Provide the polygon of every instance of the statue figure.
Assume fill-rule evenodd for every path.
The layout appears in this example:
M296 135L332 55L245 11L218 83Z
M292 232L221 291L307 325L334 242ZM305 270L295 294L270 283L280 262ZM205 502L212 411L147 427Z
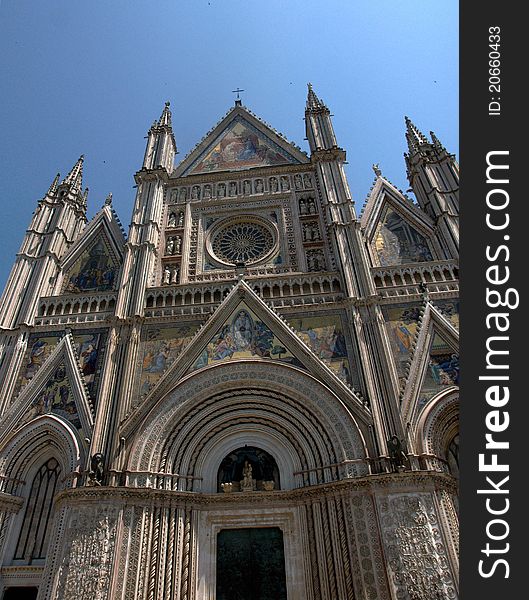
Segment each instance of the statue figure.
M226 193L226 187L224 183L219 183L217 187L217 197L221 198L225 197Z
M278 185L277 178L273 177L271 178L270 179L270 188L271 192L277 192L278 190Z
M264 189L263 182L263 180L261 179L257 179L255 185L256 193L262 193Z
M193 186L192 191L192 199L196 200L199 199L200 199L200 190L199 186Z
M184 212L182 211L181 210L178 214L178 220L177 225L178 227L182 227L184 222Z
M204 188L204 199L210 199L211 197L211 185L207 184Z
M317 212L316 206L315 202L313 198L309 198L308 200L309 214L316 214Z
M300 190L304 188L303 187L302 178L300 174L296 174L295 177L295 188L296 190Z
M180 254L181 250L182 237L178 236L175 239L175 252L173 253Z
M169 284L170 282L170 278L171 272L169 266L165 266L163 273L163 284Z
M178 267L174 266L173 267L171 270L170 279L170 283L174 284L178 283L178 277L179 271Z
M184 186L184 188L181 188L180 193L180 200L181 202L185 202L187 195L187 190Z
M407 457L403 451L402 448L401 442L397 436L393 435L387 443L390 457L390 461L392 468L393 472L399 472L405 470L406 468L405 464L407 460Z
M281 180L281 190L284 191L288 191L290 188L289 181L287 176L282 176L280 182Z
M104 474L104 456L100 453L96 453L91 457L90 466L90 470L88 474L89 480L88 478L87 484L93 486L98 486L102 485Z
M240 487L241 491L253 491L255 488L255 484L252 473L252 468L251 463L247 460L245 460L242 475L243 473L243 478L240 483Z
M300 213L301 215L305 215L308 214L307 206L305 201L304 199L300 199L299 203Z
M305 188L311 188L313 187L312 180L311 176L308 174L304 174L303 177L304 184Z
M166 243L166 254L170 255L174 254L175 244L175 239L173 236L169 237Z
M236 182L230 182L229 193L230 196L234 196L237 195L237 186Z
M176 225L176 214L173 212L171 212L168 219L168 227L175 227Z
M244 189L244 194L247 195L251 194L251 184L249 180L245 180L243 185Z

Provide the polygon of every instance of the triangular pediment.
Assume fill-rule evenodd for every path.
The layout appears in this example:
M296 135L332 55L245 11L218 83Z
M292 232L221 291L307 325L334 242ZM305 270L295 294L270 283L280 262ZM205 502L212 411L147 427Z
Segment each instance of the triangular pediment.
M304 163L308 162L308 157L297 148L243 107L238 106L233 108L219 124L203 139L175 170L174 175L179 176L198 175L222 171L236 171L254 168Z
M62 280L59 293L78 293L112 291L116 288L119 271L123 258L123 249L125 238L117 217L110 206L105 205L87 226L63 259L61 265Z
M434 397L450 388L455 388L459 386L459 335L457 330L449 320L431 302L427 302L424 309L411 359L409 365L409 371L401 402L403 418L407 422L413 423L420 412Z
M418 262L426 262L435 259L440 250L434 236L434 224L428 216L398 189L382 176L378 176L366 202L362 215L361 225L371 250L373 262L376 266L390 266Z
M239 281L210 318L196 333L171 366L150 391L136 411L127 417L125 428L131 427L130 423L138 421L158 399L170 392L182 379L192 375L199 370L213 367L218 364L243 360L265 361L285 363L303 370L316 377L330 388L365 421L370 421L370 413L350 386L327 364L320 358L294 329L262 300L244 281Z
M81 439L87 436L91 437L94 419L93 409L74 348L75 343L70 333L63 337L45 360L39 370L25 386L10 406L4 417L0 431L0 440L41 415L52 414L68 423L77 430Z

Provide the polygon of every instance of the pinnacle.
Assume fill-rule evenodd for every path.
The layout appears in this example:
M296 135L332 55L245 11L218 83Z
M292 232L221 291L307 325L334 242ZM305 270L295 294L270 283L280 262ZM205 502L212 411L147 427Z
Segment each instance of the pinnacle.
M316 110L326 108L325 104L318 98L314 91L311 83L307 83L308 91L306 106L306 110Z
M111 206L112 204L112 192L110 192L107 196L105 200L105 205Z
M406 137L410 154L416 153L419 149L421 145L429 143L427 139L413 123L409 118L410 117L405 116L406 130Z
M166 100L165 105L162 114L157 124L159 126L164 126L171 127L171 119L170 102Z
M51 184L49 189L47 193L50 196L54 194L57 189L59 183L60 177L60 173L57 173L54 179Z
M69 184L74 188L75 188L80 192L82 188L83 168L84 155L81 155L70 172L63 181L62 183Z

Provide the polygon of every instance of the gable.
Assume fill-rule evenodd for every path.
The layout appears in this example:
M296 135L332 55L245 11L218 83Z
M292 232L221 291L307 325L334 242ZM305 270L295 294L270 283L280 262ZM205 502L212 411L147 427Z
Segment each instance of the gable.
M81 439L88 435L90 437L93 425L94 415L93 409L75 351L75 343L71 334L66 334L56 345L53 349L43 360L42 364L10 406L4 418L0 432L0 437L7 435L40 416L48 414L53 414L69 424L78 432Z
M274 166L288 164L296 164L300 162L278 144L242 116L238 114L221 132L199 155L185 171L182 175L199 174L220 171L235 171L257 167Z
M99 235L91 244L84 248L72 266L64 273L64 293L78 293L96 291L111 291L116 289L118 272L120 265L112 251L105 236Z
M422 407L437 394L449 387L455 386L459 386L459 376L460 372L459 361L459 353L454 351L451 345L439 334L435 333L431 342L427 367L423 377L423 381L418 396L418 406Z
M427 238L392 206L388 203L384 208L374 234L371 244L376 266L390 266L416 262L425 262L433 260L432 252Z
M298 360L287 347L273 332L270 327L242 300L235 309L212 337L209 342L188 371L191 372L208 365L236 359L255 358L260 358L276 360L304 368L303 363Z

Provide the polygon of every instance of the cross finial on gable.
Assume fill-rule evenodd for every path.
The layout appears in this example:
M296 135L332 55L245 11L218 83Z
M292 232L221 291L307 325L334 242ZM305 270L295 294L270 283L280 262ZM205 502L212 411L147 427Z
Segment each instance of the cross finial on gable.
M241 89L238 87L237 89L232 91L232 93L237 93L237 97L235 101L235 106L241 106L242 104L242 102L240 98L240 92L244 92L246 90Z

